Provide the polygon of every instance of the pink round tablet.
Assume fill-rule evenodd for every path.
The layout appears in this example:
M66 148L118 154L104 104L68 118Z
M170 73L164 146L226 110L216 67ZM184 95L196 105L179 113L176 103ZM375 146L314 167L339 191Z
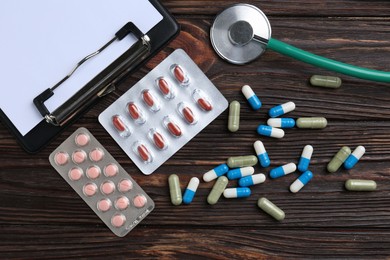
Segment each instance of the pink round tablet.
M90 153L89 156L91 160L92 161L97 162L103 159L104 155L104 153L101 149L97 148L93 149Z
M99 211L105 212L109 210L110 210L110 209L112 205L111 201L108 199L104 199L100 200L97 204L97 207Z
M129 191L133 188L133 184L131 180L127 179L125 179L121 180L118 184L118 187L119 191L125 193L123 192L127 192Z
M129 205L129 201L127 197L123 196L121 197L119 197L115 202L115 207L119 210L125 210Z
M77 164L80 164L84 162L86 158L86 155L84 151L82 150L78 150L74 152L73 151L72 158L73 162Z
M58 152L55 156L55 161L57 165L62 166L68 163L69 157L69 155L65 152Z
M135 207L140 208L144 207L147 201L146 197L142 195L138 195L133 199L133 203Z
M95 184L93 183L88 183L86 184L85 184L83 188L83 192L85 195L90 197L95 195L97 190L97 188Z
M114 192L115 190L115 186L113 182L109 181L105 181L105 182L101 184L101 192L104 194L108 195Z
M89 142L90 140L89 135L88 135L84 133L82 133L78 134L75 138L75 142L77 145L83 147L81 146L86 146Z
M111 219L111 223L113 226L118 228L124 225L126 221L126 217L122 214L115 214Z
M118 172L118 166L115 164L111 164L107 165L104 169L104 172L105 176L110 177L111 177L115 176Z
M91 166L87 169L86 173L88 177L88 178L93 179L95 179L99 177L101 173L101 171L99 167L97 166Z
M83 174L83 173L82 169L81 169L77 167L74 168L73 168L69 171L68 175L71 180L76 181L80 180Z

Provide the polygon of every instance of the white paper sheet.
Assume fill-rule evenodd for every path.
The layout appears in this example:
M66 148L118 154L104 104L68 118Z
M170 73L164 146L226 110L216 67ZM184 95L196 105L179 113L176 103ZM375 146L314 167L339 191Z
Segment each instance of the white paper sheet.
M26 134L43 119L33 103L33 99L43 91L53 86L70 72L79 61L87 55L95 51L112 39L117 31L130 20L139 27L142 32L146 33L162 19L161 14L152 6L148 0L80 0L0 0L0 106L3 111L11 120L22 135ZM131 36L115 42L103 52L85 63L76 71L74 75L54 91L54 95L45 104L49 110L53 111L123 53L137 40Z

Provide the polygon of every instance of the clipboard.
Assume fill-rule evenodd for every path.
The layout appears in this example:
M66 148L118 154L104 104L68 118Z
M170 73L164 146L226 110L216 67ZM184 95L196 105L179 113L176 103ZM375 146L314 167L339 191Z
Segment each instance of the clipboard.
M34 27L28 27L38 31L47 25L60 32L66 31L70 19L78 19L77 23L97 24L102 26L90 27L92 31L84 30L81 35L76 35L70 43L60 50L58 64L67 59L72 60L73 64L68 63L65 67L69 70L55 71L56 81L51 73L51 84L43 85L31 84L31 88L27 88L28 92L20 92L17 77L7 78L9 74L0 74L0 90L4 93L11 93L18 98L12 98L0 97L0 119L9 129L24 149L31 154L38 151L89 108L101 97L115 90L116 85L123 79L146 62L168 43L179 31L179 25L158 0L82 0L60 0L56 1L46 0L31 1L27 0L10 0L0 2L0 23L2 15L14 8L33 3L24 13L18 11L11 19L24 19L26 12L33 12L31 21L38 24ZM4 41L0 46L1 50L8 49L18 54L5 60L0 59L1 67L8 66L9 71L19 71L18 64L25 68L32 68L39 72L32 75L28 74L31 79L45 80L45 71L40 71L33 65L29 67L25 66L30 60L23 60L27 52L35 52L27 42L18 49L8 41ZM23 125L22 113L12 113L19 101L19 97L28 98L28 113L33 113L40 117L36 124L31 118L32 126L31 130ZM84 37L84 31L93 36L104 35L103 39L92 40L88 50L73 56L69 52L65 55L61 52L67 48L80 51L77 44L83 45L88 39L77 41ZM14 33L19 31L23 35L23 22L16 21L0 25L0 34ZM59 39L52 39L52 34L46 32L45 36L38 39L30 37L34 41L57 45L62 45L61 33L57 34ZM58 104L50 103L55 98L63 98L66 91L69 96L65 101ZM88 79L80 80L76 77L82 78L85 72L95 71L99 71ZM90 65L96 61L92 60L96 58L100 66ZM30 91L38 95L25 97ZM110 27L106 24L112 21L117 24ZM79 16L71 14L74 10L78 10ZM81 5L84 10L74 9ZM130 10L128 19L126 10ZM93 49L91 45L101 47ZM52 17L47 18L52 10ZM43 54L42 63L46 61ZM132 15L136 21L132 22ZM78 80L84 83L79 85ZM25 76L21 72L20 77ZM52 24L57 21L57 25ZM67 74L71 68L71 73Z

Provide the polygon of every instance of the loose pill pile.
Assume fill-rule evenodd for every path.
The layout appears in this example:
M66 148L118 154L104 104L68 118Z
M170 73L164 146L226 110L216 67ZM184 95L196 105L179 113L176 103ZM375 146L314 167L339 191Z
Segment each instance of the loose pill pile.
M104 111L99 116L99 121L106 130L137 166L143 173L147 175L153 172L218 116L228 107L228 102L214 85L183 50L178 49L169 56ZM239 119L231 122L232 130L238 129ZM239 114L239 102L238 109Z

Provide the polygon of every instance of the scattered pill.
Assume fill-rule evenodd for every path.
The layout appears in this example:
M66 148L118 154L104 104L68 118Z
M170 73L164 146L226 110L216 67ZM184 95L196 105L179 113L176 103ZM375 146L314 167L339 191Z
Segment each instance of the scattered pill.
M274 179L277 178L287 175L296 171L296 164L292 163L289 163L282 166L278 167L275 168L270 171L270 177Z
M166 81L164 77L161 77L156 80L156 84L159 89L163 95L165 99L172 99L175 97L175 93L173 89L170 84Z
M196 177L192 177L184 193L183 198L183 203L186 204L190 204L192 201L198 188L199 184L199 179Z
M250 155L248 156L244 156L232 157L228 158L227 163L227 165L231 168L240 168L249 166L253 166L257 164L258 162L258 160L256 156Z
M262 142L258 140L254 144L254 148L261 166L265 168L269 166L270 164L270 160L267 152L266 151L264 146Z
M239 187L237 188L229 188L224 190L223 194L225 198L243 198L248 197L251 195L251 191L249 188L245 187Z
M83 133L79 133L75 138L75 142L78 146L82 147L87 145L88 144L90 140L89 135Z
M253 110L257 110L261 108L262 104L258 97L254 92L250 86L246 85L245 84L242 88L242 92L245 97L248 101L250 105Z
M168 116L167 116L163 119L163 123L164 125L168 130L171 135L175 137L180 137L182 134L181 128L175 123L175 121Z
M297 178L290 186L290 191L294 193L296 193L302 189L313 177L313 175L311 171L306 171Z
M229 171L228 170L227 176L229 180L233 180L241 178L247 176L252 175L254 172L254 168L252 167L244 167L242 168L233 169Z
M283 138L285 133L283 133L285 132L281 129L266 125L259 125L257 129L257 133L261 135L276 138Z
M156 112L160 110L160 105L158 100L149 89L147 89L142 91L142 97L144 101L144 103L148 106L151 111Z
M310 163L313 152L313 146L309 145L306 145L303 150L298 164L298 170L302 172L303 172L307 171Z
M267 120L267 124L270 126L280 128L293 128L295 125L295 120L292 118L271 118Z
M131 131L129 129L123 121L123 119L118 115L114 115L112 118L112 123L115 128L118 132L121 137L125 138L130 136L131 135Z
M164 150L168 147L168 143L166 142L164 137L163 136L157 129L153 128L149 130L148 135L149 140L160 150Z
M141 109L133 102L129 102L127 105L127 109L130 116L134 121L136 123L140 125L144 124L146 121L146 119Z
M237 101L232 101L229 106L228 126L228 128L230 132L234 132L238 131L239 127L240 119L240 103Z
M180 186L179 177L175 174L171 174L168 179L170 191L171 203L176 206L181 204L182 202L182 195Z
M358 146L348 157L345 161L344 163L344 167L347 169L352 169L364 154L365 152L365 147L363 146Z
M259 199L257 204L259 208L260 208L265 212L271 216L275 219L279 221L280 221L284 220L285 216L285 213L278 207L270 201L264 197Z
M144 163L150 163L153 161L153 157L151 153L149 151L145 145L138 141L133 144L133 150L139 157Z
M312 77L311 75L310 81L311 85L316 86L331 88L338 88L341 86L342 82L342 81L339 77L329 76L313 75Z
M372 191L376 190L377 186L376 182L372 180L364 180L354 179L350 179L345 182L345 188L350 191Z
M222 164L207 172L203 175L203 179L205 182L209 182L225 174L229 171L229 167L225 164Z
M189 79L187 75L181 66L177 64L173 64L171 67L171 71L173 75L182 87L183 86L188 86L190 82Z
M211 111L213 108L213 107L210 101L206 95L205 95L203 91L199 89L195 89L192 95L193 98L198 105L201 109L207 112Z
M265 182L266 178L266 177L264 174L260 173L261 174L256 174L244 177L240 179L239 180L238 185L242 187L246 187L251 186Z
M228 183L228 181L227 177L223 176L220 176L215 183L212 189L207 198L207 202L211 205L213 205L217 203L220 197L223 193Z
M327 119L323 117L306 117L304 118L298 118L296 122L297 127L300 128L321 129L322 129L326 127L327 125Z
M331 173L332 173L336 172L345 161L351 153L351 151L349 147L345 146L341 148L328 164L327 166L327 170Z
M197 123L197 118L193 111L192 110L189 105L183 102L180 102L178 105L178 111L180 115L184 118L187 123L192 125Z
M290 101L290 102L285 103L271 108L269 111L269 116L274 118L285 114L290 112L294 110L296 106L295 107L295 103Z

